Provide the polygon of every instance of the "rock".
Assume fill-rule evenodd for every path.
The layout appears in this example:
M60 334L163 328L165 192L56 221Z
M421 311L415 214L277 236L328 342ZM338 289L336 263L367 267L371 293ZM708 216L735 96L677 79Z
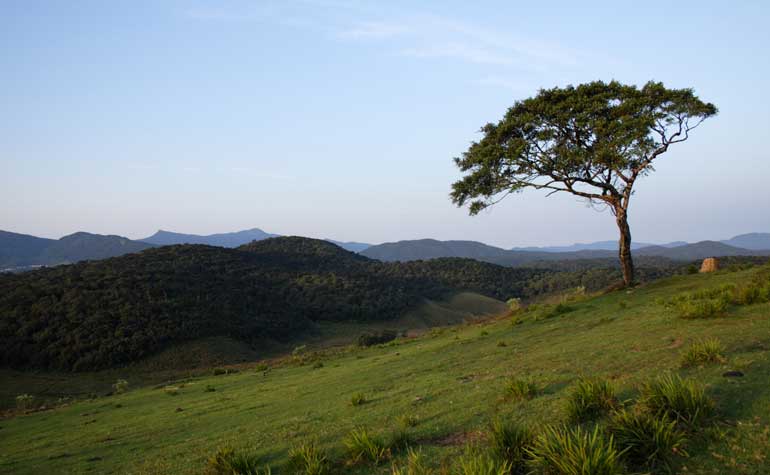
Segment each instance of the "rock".
M722 374L723 377L743 377L744 373L740 371L736 370L729 370L731 371L727 371Z
M705 273L714 272L719 269L719 263L718 259L714 257L704 259L700 269L700 273Z

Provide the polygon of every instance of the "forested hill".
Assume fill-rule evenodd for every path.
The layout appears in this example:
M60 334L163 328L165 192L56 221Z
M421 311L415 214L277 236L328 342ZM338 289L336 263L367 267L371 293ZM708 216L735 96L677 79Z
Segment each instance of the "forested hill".
M467 259L441 259L423 262L381 263L347 251L325 241L284 236L256 242L234 249L197 245L165 246L130 255L15 274L0 275L0 364L7 366L82 370L109 367L135 361L176 343L206 336L226 336L253 343L265 338L289 340L320 320L384 320L396 318L425 298L439 298L459 290L470 290L501 299L525 295L528 281L550 275L551 271L536 269L511 269Z

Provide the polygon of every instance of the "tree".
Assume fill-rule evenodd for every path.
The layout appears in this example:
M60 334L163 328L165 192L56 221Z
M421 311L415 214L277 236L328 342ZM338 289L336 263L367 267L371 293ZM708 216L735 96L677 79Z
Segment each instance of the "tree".
M689 89L668 89L660 82L648 82L641 89L614 81L608 83L596 81L587 84L542 90L534 97L516 102L497 124L489 123L482 127L483 139L474 143L454 162L465 175L452 185L451 199L459 206L469 204L470 215L474 215L511 194L529 188L548 191L548 195L559 192L568 192L609 208L614 215L620 232L619 255L625 285L634 283L634 270L631 252L631 234L628 222L628 208L636 180L654 170L653 162L668 150L671 145L687 140L691 131L700 125L704 120L717 114L717 108L712 104L703 102Z

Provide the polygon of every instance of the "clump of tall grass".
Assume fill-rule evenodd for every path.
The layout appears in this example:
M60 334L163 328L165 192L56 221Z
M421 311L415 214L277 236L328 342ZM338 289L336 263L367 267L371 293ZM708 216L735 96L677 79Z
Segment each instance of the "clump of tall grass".
M676 455L687 456L684 446L686 441L684 433L676 428L676 422L664 417L656 416L646 412L623 410L614 413L609 426L609 430L619 448L623 450L623 456L631 466L652 470L654 472L661 471L670 472L673 459Z
M268 466L262 466L258 457L254 455L236 451L228 446L220 449L207 461L206 473L210 475L271 475L271 468Z
M528 400L537 396L540 392L540 388L534 380L530 378L522 378L512 377L506 381L504 388L506 397L516 400Z
M380 463L389 457L390 452L384 441L379 437L372 435L364 428L357 428L350 432L344 441L349 460L353 463L366 462L370 462L376 464Z
M288 465L290 470L297 475L328 475L331 471L331 463L326 453L313 442L307 442L299 445L293 448L289 451L289 460Z
M468 448L465 453L456 460L454 464L452 473L456 475L507 475L511 473L511 467L509 462L500 459L488 453L482 452L474 448Z
M692 380L684 380L677 375L667 374L642 386L641 401L656 417L666 417L691 428L700 424L712 416L715 411L715 403L706 393L704 387Z
M692 344L681 354L681 367L689 367L714 363L720 363L726 361L723 354L724 348L719 340L715 338L706 338L708 339L696 341Z
M436 473L427 463L421 451L415 450L409 448L407 454L407 461L406 466L398 466L394 464L391 470L391 475L433 475Z
M509 473L514 474L521 474L526 473L527 449L531 447L534 440L532 432L526 427L517 423L498 419L493 422L488 433L488 439L492 453L498 458L508 462L509 466Z
M569 420L573 422L581 422L595 419L604 415L619 406L618 400L616 396L615 389L611 382L602 379L592 378L585 378L578 381L572 389L567 400L567 415Z
M617 448L612 436L606 437L600 432L597 425L591 433L578 426L573 428L563 426L559 427L548 427L535 439L534 446L528 451L530 458L529 465L533 473L553 475L618 475L626 472L621 453Z
M398 427L404 430L414 427L419 423L419 418L411 414L406 413L398 416L396 420Z
M406 449L413 445L415 441L414 438L408 430L404 428L398 428L392 432L389 437L387 447L392 451L398 451Z

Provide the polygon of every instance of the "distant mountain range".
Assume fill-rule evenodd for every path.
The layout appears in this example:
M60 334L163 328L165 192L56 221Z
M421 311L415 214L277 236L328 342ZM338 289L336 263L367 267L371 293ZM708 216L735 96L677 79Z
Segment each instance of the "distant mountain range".
M124 237L112 235L100 235L83 232L78 232L55 240L4 231L0 231L0 269L37 266L47 266L72 263L84 260L96 260L119 256L124 254L138 252L155 246L144 242L134 241Z
M207 235L185 234L161 230L149 237L139 240L131 240L126 237L79 232L54 240L0 230L0 270L47 266L108 258L141 251L151 247L181 244L202 244L221 247L234 248L256 241L279 236L256 228L236 232ZM407 261L451 257L470 258L506 266L519 266L534 262L543 261L611 258L616 256L617 243L613 241L603 241L565 246L535 247L504 249L473 241L442 241L431 239L404 241L374 245L357 242L345 242L325 239L346 250L359 253L367 257L383 261ZM750 233L736 236L722 241L706 241L690 244L681 241L658 245L646 243L634 243L635 256L657 256L675 260L694 260L713 256L770 255L770 233Z
M423 239L390 243L373 246L360 253L365 256L387 262L392 261L400 261L423 260L444 257L464 257L507 266L517 266L539 261L611 258L616 256L617 251L601 249L602 243L588 244L578 250L568 251L556 251L537 248L507 250L473 241L441 241L430 239ZM690 244L675 245L675 244L640 247L633 252L637 256L654 256L683 261L694 260L715 256L745 256L770 255L770 233L755 233L750 235L737 236L724 242L706 241ZM742 242L750 244L753 248L742 248L727 244L725 242Z

